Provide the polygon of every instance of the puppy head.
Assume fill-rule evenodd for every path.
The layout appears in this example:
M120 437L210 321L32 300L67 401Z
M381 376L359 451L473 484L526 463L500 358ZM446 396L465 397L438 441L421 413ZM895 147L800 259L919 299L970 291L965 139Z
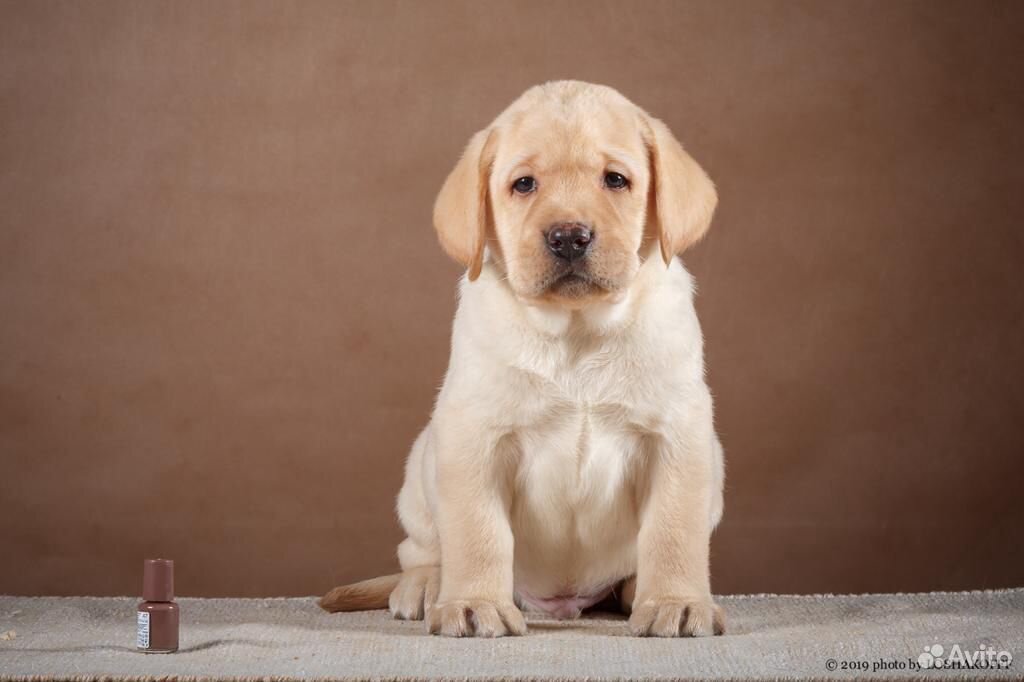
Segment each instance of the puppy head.
M717 200L712 182L664 125L608 87L563 80L534 87L517 100L486 129L477 133L443 186L435 204L434 223L445 252L467 267L470 281L479 276L486 248L518 297L528 302L553 302L575 308L593 301L620 298L636 277L646 242L657 238L664 261L668 263L707 231Z

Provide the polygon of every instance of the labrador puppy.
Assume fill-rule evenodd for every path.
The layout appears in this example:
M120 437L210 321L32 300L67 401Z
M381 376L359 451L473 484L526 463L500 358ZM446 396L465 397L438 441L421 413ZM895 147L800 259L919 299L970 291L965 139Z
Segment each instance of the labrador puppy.
M569 619L614 593L627 613L632 634L666 637L712 635L724 631L723 613L711 598L708 540L722 513L723 453L713 427L711 395L705 382L702 337L693 304L693 280L676 256L704 235L718 200L712 182L664 125L611 88L566 80L533 87L473 138L440 190L433 221L443 249L466 268L453 327L450 362L431 420L412 446L397 507L407 537L398 547L402 573L335 588L320 601L324 610L339 611L389 607L395 618L426 621L430 633L488 637L523 634L527 628L521 608Z

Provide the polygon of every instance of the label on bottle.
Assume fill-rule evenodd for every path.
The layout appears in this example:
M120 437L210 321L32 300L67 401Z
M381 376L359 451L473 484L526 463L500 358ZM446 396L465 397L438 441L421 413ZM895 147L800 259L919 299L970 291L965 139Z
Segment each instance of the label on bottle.
M150 646L150 613L146 611L137 611L137 648L142 649L148 649Z

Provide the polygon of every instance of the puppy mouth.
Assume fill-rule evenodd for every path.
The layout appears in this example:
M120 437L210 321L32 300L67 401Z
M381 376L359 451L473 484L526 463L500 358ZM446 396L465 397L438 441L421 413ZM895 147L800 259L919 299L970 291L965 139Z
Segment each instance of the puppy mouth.
M558 278L547 287L550 292L565 295L570 295L582 293L586 290L596 286L587 275L576 273L568 273Z
M580 298L591 295L607 293L609 289L603 281L580 267L569 266L551 275L541 288L546 294L566 298Z

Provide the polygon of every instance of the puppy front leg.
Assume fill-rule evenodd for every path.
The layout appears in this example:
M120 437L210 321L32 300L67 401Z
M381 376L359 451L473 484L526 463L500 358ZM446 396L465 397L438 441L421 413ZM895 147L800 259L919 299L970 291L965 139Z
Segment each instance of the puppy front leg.
M643 504L638 546L638 565L635 592L629 626L633 635L666 637L720 635L724 630L724 613L714 602L710 590L709 555L714 477L711 438L705 446L694 446L682 439L676 443L663 443L652 452Z
M499 439L496 435L469 428L464 422L447 429L439 419L436 456L436 518L441 548L441 587L437 602L427 614L428 629L432 633L458 637L467 636L493 637L524 634L526 630L524 617L513 601L513 536L508 516L510 500L506 463L498 450Z

